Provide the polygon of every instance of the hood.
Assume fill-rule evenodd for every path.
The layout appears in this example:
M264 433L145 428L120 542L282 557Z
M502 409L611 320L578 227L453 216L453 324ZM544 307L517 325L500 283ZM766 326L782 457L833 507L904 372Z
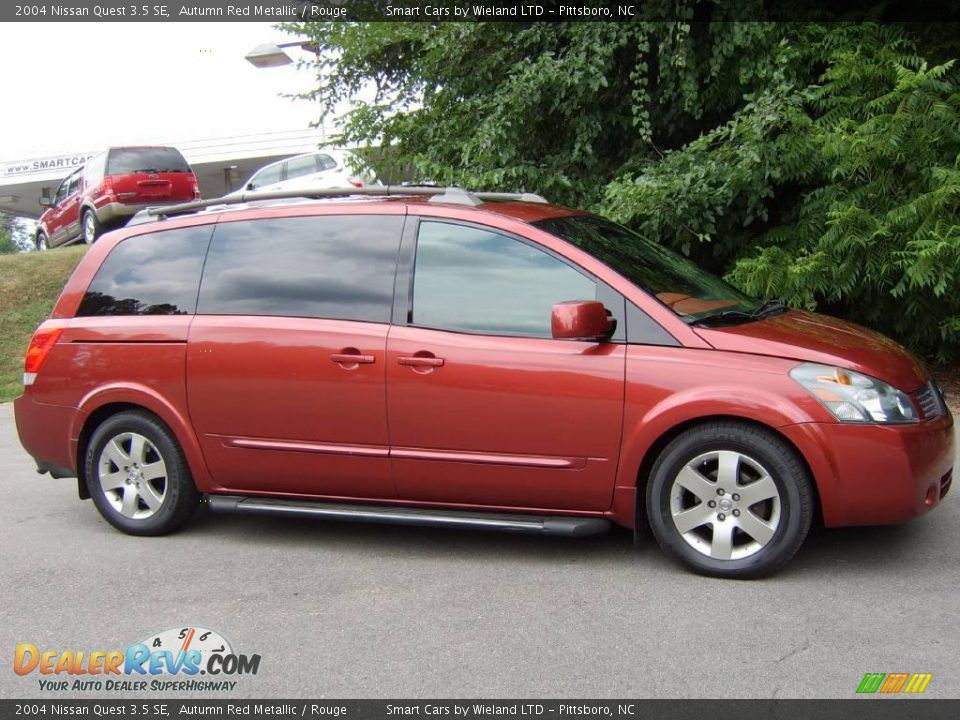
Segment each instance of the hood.
M882 380L905 392L912 392L928 381L929 375L921 363L907 350L889 338L853 323L814 313L792 310L785 313L756 321L722 327L694 327L695 332L717 350L763 355L833 365L860 372Z

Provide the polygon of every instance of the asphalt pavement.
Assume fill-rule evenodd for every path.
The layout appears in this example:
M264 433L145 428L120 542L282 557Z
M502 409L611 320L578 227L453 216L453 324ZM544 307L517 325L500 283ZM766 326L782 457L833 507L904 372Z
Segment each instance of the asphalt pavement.
M954 491L935 512L904 526L815 531L795 559L779 575L763 581L737 582L696 577L666 559L652 540L637 549L625 530L582 540L287 519L207 515L175 535L160 539L123 536L102 520L91 503L77 499L75 481L39 476L16 436L11 403L0 405L0 478L4 498L0 527L3 543L0 604L0 698L120 697L509 698L716 698L851 697L865 672L932 672L926 697L960 697L960 594L960 493ZM38 672L20 677L9 663L19 642L63 652L121 649L165 629L191 626L218 630L243 654L262 656L257 675L231 676L238 683L231 692L48 692L39 690Z

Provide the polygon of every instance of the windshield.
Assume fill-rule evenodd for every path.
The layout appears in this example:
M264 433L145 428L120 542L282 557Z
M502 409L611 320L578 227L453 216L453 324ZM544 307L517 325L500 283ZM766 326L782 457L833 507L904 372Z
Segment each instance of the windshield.
M600 260L650 294L688 322L693 322L722 313L753 313L759 305L756 301L681 255L648 240L625 227L601 218L592 216L574 216L537 221L534 225L573 244Z

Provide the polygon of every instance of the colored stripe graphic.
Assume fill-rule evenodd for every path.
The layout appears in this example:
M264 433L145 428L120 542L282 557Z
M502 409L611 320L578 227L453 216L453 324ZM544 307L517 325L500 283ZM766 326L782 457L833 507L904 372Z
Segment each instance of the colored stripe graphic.
M856 691L858 693L876 693L885 677L885 673L866 673Z
M888 694L899 693L905 684L909 676L908 673L898 672L900 673L890 673L880 688L879 692Z
M903 691L905 693L923 693L932 678L932 673L914 673Z
M932 679L932 673L912 673L899 672L890 674L882 673L865 673L855 692L862 694L871 694L875 693L892 694L903 693L918 694L924 692Z

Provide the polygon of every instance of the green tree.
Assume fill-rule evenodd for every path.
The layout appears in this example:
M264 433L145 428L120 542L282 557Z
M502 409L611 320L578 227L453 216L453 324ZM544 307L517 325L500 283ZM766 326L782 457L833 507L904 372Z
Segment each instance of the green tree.
M738 22L727 6L705 1L687 3L693 21L613 23L305 23L285 26L316 41L322 50L315 98L323 114L350 105L339 141L370 145L435 182L476 188L538 191L558 202L590 208L629 224L688 254L754 295L783 295L791 304L838 313L888 332L920 351L943 359L960 351L960 247L958 205L960 103L953 57L957 51L957 26Z
M15 218L0 212L0 254L9 254L19 252L21 249L17 240L17 230L15 222Z

